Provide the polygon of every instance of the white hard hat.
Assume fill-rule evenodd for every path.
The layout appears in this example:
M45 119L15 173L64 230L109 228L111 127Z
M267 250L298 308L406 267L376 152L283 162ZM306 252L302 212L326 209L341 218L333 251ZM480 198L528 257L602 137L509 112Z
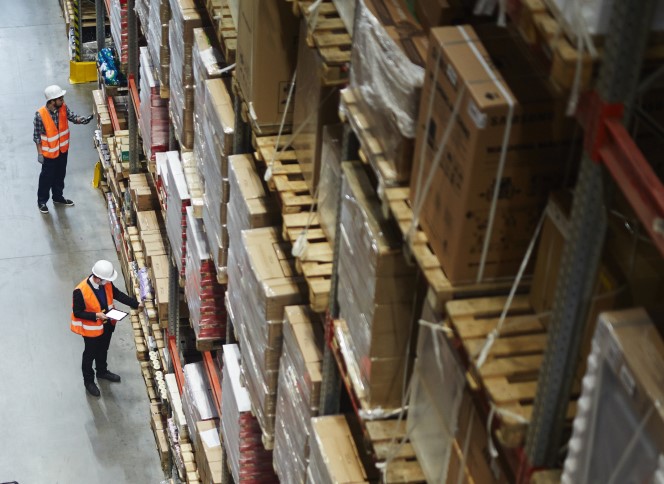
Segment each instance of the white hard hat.
M114 269L112 263L106 260L98 260L94 265L92 269L93 275L101 279L110 281L114 281L117 277L117 273Z
M50 85L44 89L44 94L47 101L53 100L63 96L66 94L66 90L61 89L61 87L57 85Z

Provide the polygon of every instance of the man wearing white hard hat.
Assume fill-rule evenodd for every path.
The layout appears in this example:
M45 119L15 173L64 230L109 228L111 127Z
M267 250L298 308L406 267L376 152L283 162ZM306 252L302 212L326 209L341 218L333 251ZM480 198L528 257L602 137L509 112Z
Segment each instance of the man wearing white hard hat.
M114 286L113 282L118 275L110 261L100 260L93 265L92 274L78 284L73 292L73 307L70 327L71 331L82 336L84 340L84 351L82 357L82 370L85 389L91 395L96 397L100 396L100 391L95 382L94 361L97 379L103 379L113 382L121 382L120 376L109 371L107 367L107 355L112 335L117 321L108 317L106 312L114 308L113 302L116 300L137 310L141 305L136 299L124 293Z
M52 192L53 203L65 206L73 206L74 202L63 195L69 144L69 128L68 121L78 124L88 124L93 116L82 117L75 114L64 103L65 90L56 85L52 85L45 88L46 104L37 111L34 118L34 130L33 139L37 147L38 161L42 166L39 181L37 197L39 211L43 214L50 213L46 205Z

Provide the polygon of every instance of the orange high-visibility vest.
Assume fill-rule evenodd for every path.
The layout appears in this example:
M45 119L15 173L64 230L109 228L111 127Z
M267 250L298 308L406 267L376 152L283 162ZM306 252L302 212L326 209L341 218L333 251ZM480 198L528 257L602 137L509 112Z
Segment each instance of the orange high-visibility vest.
M72 311L70 330L75 333L87 337L97 337L103 335L103 320L99 319L93 321L76 318ZM94 291L88 283L88 277L75 287L81 290L85 303L85 310L94 313L102 312L101 306ZM109 310L113 308L113 288L111 283L107 283L104 287L106 294ZM110 321L112 325L116 321Z
M57 128L46 106L42 106L39 110L46 133L41 135L41 147L42 153L45 158L57 158L60 153L64 153L68 151L69 143L69 132L67 114L67 109L64 103L59 110L59 117L58 126Z

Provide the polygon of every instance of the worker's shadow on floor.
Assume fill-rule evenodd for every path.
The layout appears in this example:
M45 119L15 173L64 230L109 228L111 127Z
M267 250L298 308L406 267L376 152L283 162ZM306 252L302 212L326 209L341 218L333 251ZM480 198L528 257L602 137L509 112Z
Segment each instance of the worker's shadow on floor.
M112 464L115 460L114 456L117 450L118 442L124 442L125 436L125 428L123 410L127 411L114 393L111 382L98 382L102 397L93 397L86 393L86 397L92 414L92 419L87 421L85 425L91 446L98 460Z

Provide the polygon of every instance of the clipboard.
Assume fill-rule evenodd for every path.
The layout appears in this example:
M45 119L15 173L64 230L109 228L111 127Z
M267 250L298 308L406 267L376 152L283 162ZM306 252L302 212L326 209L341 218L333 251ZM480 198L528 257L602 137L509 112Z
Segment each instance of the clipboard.
M121 311L117 309L114 308L109 310L105 313L108 318L117 321L119 321L125 318L128 314L128 313Z

